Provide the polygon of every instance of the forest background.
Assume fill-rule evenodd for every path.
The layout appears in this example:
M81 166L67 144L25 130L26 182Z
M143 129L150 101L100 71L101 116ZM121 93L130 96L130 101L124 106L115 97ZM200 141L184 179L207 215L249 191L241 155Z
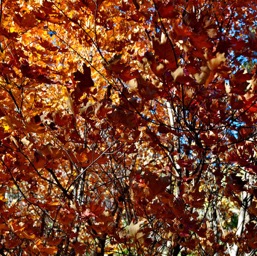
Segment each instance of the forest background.
M255 255L257 248L257 144L256 116L257 106L256 54L257 50L255 1L177 0L28 0L13 1L1 0L0 7L0 246L0 255L227 255Z

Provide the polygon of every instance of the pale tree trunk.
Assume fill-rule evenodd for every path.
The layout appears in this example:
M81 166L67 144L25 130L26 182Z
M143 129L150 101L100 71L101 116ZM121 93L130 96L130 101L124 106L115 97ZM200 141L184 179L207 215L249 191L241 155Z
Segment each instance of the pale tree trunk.
M171 105L169 101L167 101L166 104L169 118L170 126L173 130L175 127L175 119ZM181 169L180 168L178 164L177 165L177 160L179 160L179 155L173 157L175 170L177 178L178 176L179 178L179 173L177 173L177 170ZM176 185L174 187L174 194L176 198L178 198L180 193L178 182L176 180ZM177 147L179 147L179 139L178 137L174 135L173 141L176 141L177 143ZM178 151L179 151L179 149L175 147L173 148ZM171 159L171 156L170 157Z
M247 211L247 210L251 203L251 195L245 191L244 190L241 194L242 206L241 206L239 214L238 219L237 229L236 236L239 237L241 236L244 230L245 226L249 221L249 215ZM239 249L237 244L234 244L230 249L230 253L229 251L230 256L238 256L238 249ZM244 256L251 255L246 253L245 253Z

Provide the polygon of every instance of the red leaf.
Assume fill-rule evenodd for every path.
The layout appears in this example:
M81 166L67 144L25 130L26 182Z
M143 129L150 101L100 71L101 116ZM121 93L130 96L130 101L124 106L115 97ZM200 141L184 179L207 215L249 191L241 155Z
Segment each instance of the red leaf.
M138 123L137 115L135 113L131 112L128 113L124 111L121 109L115 109L115 110L108 113L107 115L109 119L110 120L116 124L122 124L126 127L133 129L133 128L137 127Z
M57 50L59 51L58 47L55 46L51 43L46 40L41 39L40 41L39 39L39 44L46 49L50 51L57 51Z
M208 36L207 34L203 34L203 35L192 36L190 39L193 46L194 46L198 49L201 49L207 47L205 48L210 48L212 47L212 43L208 41Z
M87 64L83 64L83 73L81 73L80 71L76 71L74 74L75 80L76 81L80 82L77 84L82 87L90 87L94 86L94 83L91 77L91 70L90 68L85 65Z
M81 217L82 219L86 219L90 217L94 217L97 216L93 213L89 211L91 210L87 209L85 211L81 212Z
M29 28L34 26L37 25L37 21L33 13L32 12L30 13L25 13L22 17L20 14L16 14L14 17L14 21L21 27L27 27Z
M230 103L233 109L240 109L245 107L245 105L244 101L238 98L239 97L231 96L231 101Z
M84 255L84 254L88 248L88 245L78 242L74 242L72 245L73 249L74 248L76 255Z
M16 36L17 38L19 34L15 32L9 32L6 28L2 27L0 27L0 32L1 36L4 36L9 39L15 40Z
M78 82L77 86L74 92L75 98L79 99L84 93L88 93L90 92L90 88L94 86L94 83L91 77L91 69L84 64L83 65L83 73L79 71L77 71L74 73L74 80Z
M179 13L176 11L176 7L177 7L174 3L170 3L166 5L163 5L158 9L159 13L162 18L168 18L176 16Z
M47 77L47 69L40 67L35 65L31 66L29 64L25 59L20 67L21 71L24 76L29 78L34 79L41 83L49 83L47 84L55 83Z
M169 65L166 65L171 69L172 69L176 68L176 64L174 60L175 60L175 52L174 52L172 47L168 39L164 37L163 39L159 39L153 40L153 47L155 51L155 53L160 59L167 60L169 61Z

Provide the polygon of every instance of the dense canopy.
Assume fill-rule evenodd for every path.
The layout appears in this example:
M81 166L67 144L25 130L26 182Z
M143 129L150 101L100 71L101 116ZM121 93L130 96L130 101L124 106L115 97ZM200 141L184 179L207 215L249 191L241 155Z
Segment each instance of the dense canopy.
M257 54L256 19L256 1L246 0L19 0L14 1L0 0L0 7L0 248L1 255L165 255L255 255L257 247L257 97L256 58Z

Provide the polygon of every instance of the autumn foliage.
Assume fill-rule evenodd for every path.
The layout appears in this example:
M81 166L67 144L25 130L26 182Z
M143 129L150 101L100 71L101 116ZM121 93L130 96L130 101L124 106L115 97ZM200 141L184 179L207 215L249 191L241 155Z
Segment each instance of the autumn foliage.
M254 255L257 250L257 82L255 65L257 52L256 21L256 1L223 0L25 0L0 2L0 189L0 255L232 255Z

